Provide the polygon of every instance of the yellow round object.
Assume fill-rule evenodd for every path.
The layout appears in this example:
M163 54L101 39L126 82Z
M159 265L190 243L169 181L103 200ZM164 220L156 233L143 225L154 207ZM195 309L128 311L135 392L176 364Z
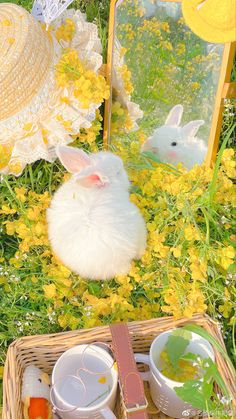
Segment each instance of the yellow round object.
M182 11L186 23L194 33L206 41L214 43L224 43L236 41L236 0L182 0Z
M27 105L38 92L46 78L52 64L54 49L47 32L43 30L40 24L23 8L11 3L2 3L0 6L0 99L0 120L4 120L14 115Z

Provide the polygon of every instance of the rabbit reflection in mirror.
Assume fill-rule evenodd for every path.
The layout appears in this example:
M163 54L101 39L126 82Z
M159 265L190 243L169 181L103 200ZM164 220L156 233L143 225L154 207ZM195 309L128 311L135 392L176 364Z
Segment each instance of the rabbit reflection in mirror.
M207 147L204 141L196 137L199 128L205 123L204 120L194 120L181 127L180 124L183 112L183 106L179 104L172 108L166 120L164 125L156 129L153 134L144 143L142 147L142 152L151 151L164 163L175 165L182 163L186 169L191 169L196 164L202 164L206 156L207 151Z
M72 271L84 278L104 280L112 278L117 275L127 274L130 269L132 259L139 259L145 251L146 245L146 226L139 210L129 199L129 191L130 183L121 159L117 156L109 152L100 152L89 155L80 149L66 146L58 146L57 155L64 166L72 175L70 179L63 184L53 196L50 207L47 211L47 215L49 239L53 250L62 262Z

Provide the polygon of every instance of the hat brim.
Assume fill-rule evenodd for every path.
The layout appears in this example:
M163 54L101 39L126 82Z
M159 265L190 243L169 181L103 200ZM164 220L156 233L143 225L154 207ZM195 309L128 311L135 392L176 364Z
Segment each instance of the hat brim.
M186 23L193 32L198 36L204 40L211 43L227 43L236 41L236 26L223 31L222 32L222 28L218 28L212 25L205 21L201 15L193 6L190 1L182 1L182 12Z

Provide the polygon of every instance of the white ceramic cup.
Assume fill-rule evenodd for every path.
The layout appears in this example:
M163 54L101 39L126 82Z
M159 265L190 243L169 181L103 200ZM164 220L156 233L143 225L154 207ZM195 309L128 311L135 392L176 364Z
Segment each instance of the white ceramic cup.
M116 369L113 364L114 362L110 354L104 348L94 345L78 345L64 352L55 364L52 374L52 378L51 401L54 406L59 417L63 419L70 419L77 418L90 419L94 418L99 419L117 419L112 410L115 408L118 379L118 374ZM95 374L83 370L84 366L84 355L86 349L86 369L91 365L91 369Z
M136 362L149 365L150 371L146 373L141 373L142 377L145 381L149 381L150 391L152 399L155 404L162 412L171 417L179 418L190 417L195 415L199 412L190 405L186 403L178 397L173 387L182 387L184 383L174 381L164 376L160 371L160 364L161 366L160 355L165 347L170 334L177 329L173 329L162 333L154 339L150 348L149 355L139 354L135 354ZM215 358L213 349L209 342L197 334L190 332L192 337L185 353L189 352L196 354L203 358L211 358L214 362Z

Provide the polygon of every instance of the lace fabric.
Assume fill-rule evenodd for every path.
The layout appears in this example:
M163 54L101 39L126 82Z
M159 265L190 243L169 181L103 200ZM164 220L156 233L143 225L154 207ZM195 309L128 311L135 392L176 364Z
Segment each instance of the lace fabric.
M35 0L33 6L32 10L32 14L37 20L47 23L45 24L49 24L55 19L62 13L66 10L67 7L71 4L73 0Z
M113 57L113 64L112 83L112 87L116 94L116 100L121 103L123 107L127 108L129 117L133 124L131 130L134 131L138 129L139 127L137 123L137 120L143 117L143 112L138 104L134 103L131 99L131 94L127 93L121 70L125 63L124 55L122 53L122 47L117 37L115 37Z
M0 170L1 173L10 173L19 176L26 165L34 162L39 159L44 159L51 162L56 158L55 147L59 144L69 144L72 140L71 135L77 135L81 128L89 128L96 115L96 111L101 104L91 104L88 109L84 109L68 89L57 88L55 77L55 65L59 60L62 54L64 48L72 48L77 50L80 59L88 69L95 71L97 73L102 64L102 47L98 35L97 26L86 21L85 15L80 12L71 9L66 11L57 19L53 23L51 31L54 45L54 59L52 65L45 82L37 94L26 107L10 118L5 120L0 120L0 152L1 146L11 150L11 156L7 165ZM69 17L75 24L75 33L71 41L58 42L55 35L56 31ZM61 96L70 98L69 104L60 102ZM63 124L64 121L70 122L70 131Z

